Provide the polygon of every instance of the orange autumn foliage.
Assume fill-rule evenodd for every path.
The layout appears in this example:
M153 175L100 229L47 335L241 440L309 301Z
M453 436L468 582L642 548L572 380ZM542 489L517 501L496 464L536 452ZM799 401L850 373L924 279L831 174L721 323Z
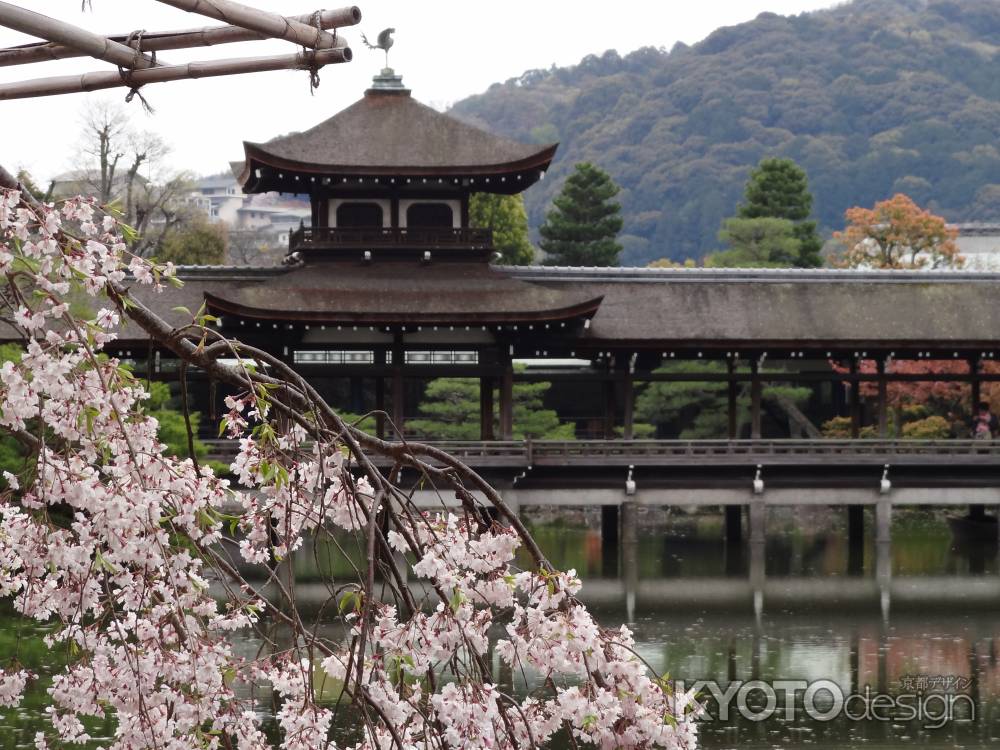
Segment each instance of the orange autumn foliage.
M927 375L929 380L914 382L887 382L886 394L888 407L895 409L918 405L937 405L949 410L956 410L971 414L972 410L970 384L951 381L937 381L930 379L935 375L962 375L970 373L968 361L956 359L952 360L892 360L886 369L887 374ZM995 410L1000 410L1000 382L983 382L981 388L981 398L990 403ZM860 394L865 398L877 398L877 382L865 381L860 384ZM858 363L858 373L873 375L877 373L877 365L874 360L866 359ZM1000 362L986 361L981 363L980 372L986 374L1000 374ZM831 365L837 373L848 373L850 368L833 361Z
M854 268L861 267L882 269L957 268L963 266L964 260L959 254L956 242L958 231L947 225L944 219L920 208L905 194L897 194L890 199L876 203L873 209L855 207L847 210L845 214L848 224L844 231L834 233L834 237L846 246L844 265Z

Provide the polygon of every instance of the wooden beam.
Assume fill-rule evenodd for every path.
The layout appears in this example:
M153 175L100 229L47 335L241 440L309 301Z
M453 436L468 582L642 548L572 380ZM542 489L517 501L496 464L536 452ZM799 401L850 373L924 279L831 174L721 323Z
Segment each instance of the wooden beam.
M80 53L130 69L141 69L156 67L151 57L139 54L133 48L65 22L4 2L0 2L0 25L78 50Z
M266 35L238 26L227 26L142 33L142 52L171 50L268 39ZM78 57L86 54L74 47L53 42L37 42L0 50L0 67ZM361 21L361 12L355 5L343 8L322 11L318 23L324 30L354 25ZM130 34L113 34L106 39L126 46ZM309 25L313 24L314 14L305 14L289 18ZM344 37L337 36L338 47L348 46Z
M350 48L320 50L316 52L249 58L241 58L196 62L173 66L165 66L132 71L125 79L117 72L92 72L79 75L54 77L0 84L0 100L6 100L75 93L120 87L136 87L152 83L290 69L307 70L314 65L321 67L327 64L349 62L352 56Z
M246 6L232 0L157 0L162 3L183 10L206 16L223 22L259 33L267 37L283 39L311 49L327 49L334 48L336 44L335 36L315 27L290 18Z

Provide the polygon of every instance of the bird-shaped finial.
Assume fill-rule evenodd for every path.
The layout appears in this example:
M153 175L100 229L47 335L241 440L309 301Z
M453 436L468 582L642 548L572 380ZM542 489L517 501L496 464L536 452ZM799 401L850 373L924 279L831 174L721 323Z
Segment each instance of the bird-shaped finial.
M371 44L367 39L364 33L361 34L362 42L370 49L380 49L385 52L386 62L386 68L388 68L388 51L393 46L394 41L391 35L397 30L391 27L383 30L378 34L376 44Z

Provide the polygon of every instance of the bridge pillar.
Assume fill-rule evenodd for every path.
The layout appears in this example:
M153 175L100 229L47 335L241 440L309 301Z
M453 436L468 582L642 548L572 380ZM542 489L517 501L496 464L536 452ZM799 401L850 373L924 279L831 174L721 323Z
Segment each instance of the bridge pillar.
M728 545L739 545L742 541L742 505L724 505L725 513L725 540Z
M891 501L888 495L880 495L876 504L876 543L883 543L887 544L891 542L891 528L892 508Z
M619 542L620 536L619 505L601 505L602 574L606 577L617 577L619 573Z
M767 510L763 498L764 497L756 496L751 500L749 507L749 520L750 540L751 544L756 543L764 543L766 536L766 520Z
M638 506L634 500L626 500L621 507L622 541L622 573L625 589L627 622L635 622L636 594L638 579Z
M760 625L764 609L764 590L766 579L766 545L763 539L755 542L752 538L749 547L749 581L753 596L753 606L756 623Z
M761 382L759 378L759 366L756 360L751 363L751 438L757 440L761 439L761 399L762 391Z
M891 547L890 542L876 542L875 548L875 566L876 580L880 595L880 606L883 623L888 625L891 603L890 592L892 568Z
M864 542L864 505L847 505L848 517L848 561L847 566L849 575L858 575L862 572L863 566Z

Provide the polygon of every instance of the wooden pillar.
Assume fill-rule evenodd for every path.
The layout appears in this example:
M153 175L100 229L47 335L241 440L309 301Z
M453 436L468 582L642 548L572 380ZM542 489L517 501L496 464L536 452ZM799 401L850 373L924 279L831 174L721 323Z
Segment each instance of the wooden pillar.
M375 379L376 436L384 440L385 434L385 380L383 376L379 375Z
M217 382L213 379L210 378L208 382L209 421L214 428L218 420L217 397Z
M860 384L857 379L852 378L849 384L849 405L851 426L850 429L851 439L858 439L860 435ZM851 360L850 373L855 377L858 373L858 365L857 360Z
M864 540L864 505L847 505L848 517L848 575L860 575L863 570Z
M602 505L601 510L602 570L602 576L613 578L619 575L619 544L620 534L619 505Z
M349 378L350 398L350 410L356 414L364 414L367 410L364 397L364 384L361 376L353 376Z
M761 438L761 395L762 389L759 377L759 365L757 361L752 361L751 366L751 438L757 440Z
M737 439L737 400L738 386L737 382L734 378L735 368L735 362L729 359L727 366L729 378L728 383L728 402L727 406L728 426L728 439L733 440Z
M397 192L393 191L390 200L390 227L393 229L399 229L399 197Z
M470 197L468 193L464 193L461 198L460 207L460 224L463 229L468 228L470 224L470 216L469 211L470 201Z
M401 335L397 335L394 341L392 353L392 420L395 427L397 440L402 434L404 429L404 390L403 371L405 354Z
M491 441L495 439L494 430L494 401L493 397L494 379L491 377L480 377L480 439L486 441Z
M613 377L606 377L602 383L604 394L603 429L603 438L607 440L615 439L615 433L616 411L617 407L616 398L616 380L612 362L608 374Z
M500 425L501 439L506 441L513 440L513 371L512 364L508 361L505 365L501 380L499 396L500 400Z
M739 505L726 505L724 509L725 513L725 542L729 545L736 545L742 543L742 516L743 506Z
M622 384L623 398L623 439L630 440L634 438L634 384L632 372L626 371L623 374Z
M877 373L878 377L877 386L878 390L877 401L878 423L878 434L879 438L883 439L887 438L888 428L887 401L887 385L885 367L885 360L881 358L877 360ZM897 432L899 428L897 425Z
M969 359L970 384L971 388L971 411L974 416L978 408L978 404L982 400L981 395L981 381L979 377L979 360L976 356Z

